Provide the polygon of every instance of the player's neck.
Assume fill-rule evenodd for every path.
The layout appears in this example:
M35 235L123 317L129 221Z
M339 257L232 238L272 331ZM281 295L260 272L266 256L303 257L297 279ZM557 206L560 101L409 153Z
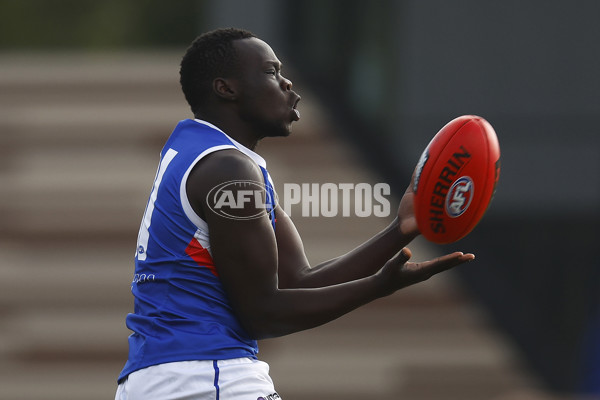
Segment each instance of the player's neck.
M217 116L210 116L196 115L196 118L207 121L220 129L233 139L251 150L254 150L260 139L251 128L249 129L248 125L234 118L229 118L225 117L221 118Z

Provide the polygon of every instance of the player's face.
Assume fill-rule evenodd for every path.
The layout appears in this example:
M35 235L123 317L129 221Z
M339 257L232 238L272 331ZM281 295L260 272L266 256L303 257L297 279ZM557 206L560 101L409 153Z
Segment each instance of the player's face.
M240 64L239 87L237 102L241 118L255 129L260 137L288 136L291 132L291 126L293 122L298 120L300 116L296 106L300 98L292 89L292 82L281 75L281 63L269 45L257 38L250 38L235 41L234 45L238 53Z

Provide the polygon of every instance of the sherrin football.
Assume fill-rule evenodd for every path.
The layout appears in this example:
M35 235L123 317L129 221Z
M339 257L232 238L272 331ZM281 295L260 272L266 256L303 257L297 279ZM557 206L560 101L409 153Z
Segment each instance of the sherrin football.
M463 115L449 122L436 134L424 151L416 167L414 182L414 210L418 227L422 235L429 241L440 244L452 243L466 236L479 222L488 208L494 194L500 171L500 151L498 139L492 126L482 117L471 115Z

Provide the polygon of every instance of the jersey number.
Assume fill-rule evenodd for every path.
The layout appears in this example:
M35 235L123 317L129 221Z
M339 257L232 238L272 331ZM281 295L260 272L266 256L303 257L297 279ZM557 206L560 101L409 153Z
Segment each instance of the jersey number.
M159 166L154 182L149 200L143 217L138 236L136 255L138 260L142 261L146 259L148 248L147 249L149 238L149 228L151 224L152 216L154 210L158 192L163 176L168 166L177 154L178 152L172 149L169 149L161 160Z

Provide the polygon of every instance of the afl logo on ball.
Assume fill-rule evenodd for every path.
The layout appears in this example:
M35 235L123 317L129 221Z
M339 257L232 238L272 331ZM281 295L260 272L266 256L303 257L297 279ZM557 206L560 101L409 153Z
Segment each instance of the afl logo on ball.
M463 176L455 181L450 188L446 197L445 206L447 214L453 218L459 217L461 215L467 210L472 200L474 191L474 187L472 179L467 176Z

